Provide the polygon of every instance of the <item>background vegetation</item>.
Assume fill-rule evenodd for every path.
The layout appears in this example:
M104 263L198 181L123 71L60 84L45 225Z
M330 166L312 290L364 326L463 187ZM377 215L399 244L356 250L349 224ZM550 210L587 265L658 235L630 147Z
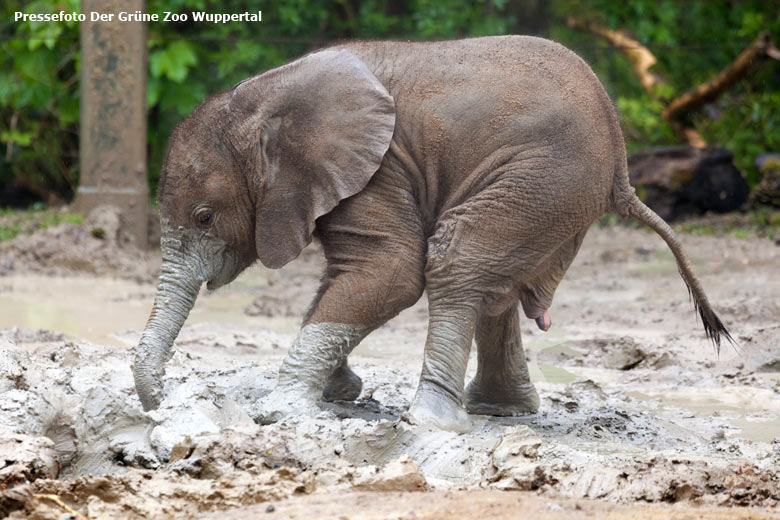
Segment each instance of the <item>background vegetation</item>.
M682 92L717 73L762 31L771 30L775 42L780 39L780 2L756 1L640 1L622 2L602 0L284 0L258 3L242 0L147 0L148 12L207 10L214 12L235 12L263 8L263 22L220 24L187 22L150 24L148 30L149 67L147 100L148 114L149 179L154 191L169 134L174 125L210 94L226 89L240 80L333 41L355 38L395 38L434 39L497 34L532 34L549 37L574 49L591 64L619 108L630 151L650 146L676 143L674 135L661 116L662 105L648 96L627 60L616 50L589 34L568 29L563 22L568 15L594 21L611 28L628 30L660 60L654 70L668 79L668 97ZM4 0L0 12L0 194L19 186L43 198L50 192L67 201L78 184L79 50L78 23L14 23L14 11L35 12L79 11L79 0ZM725 146L735 152L737 163L753 185L759 178L753 162L758 154L780 150L780 66L771 62L757 65L749 76L708 108L695 116L693 123L711 145Z

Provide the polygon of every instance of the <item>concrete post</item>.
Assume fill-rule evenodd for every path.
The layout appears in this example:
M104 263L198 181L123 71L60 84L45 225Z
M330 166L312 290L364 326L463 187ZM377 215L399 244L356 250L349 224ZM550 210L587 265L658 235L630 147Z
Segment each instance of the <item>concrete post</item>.
M117 20L119 11L132 12L145 9L143 0L82 0L82 12L88 15L87 21L81 23L81 115L80 138L80 181L76 201L77 209L85 215L97 205L112 204L120 209L124 228L134 237L136 245L145 250L148 246L148 228L149 190L146 175L146 72L147 66L146 27L144 22L121 22ZM112 21L90 21L89 12L113 13Z

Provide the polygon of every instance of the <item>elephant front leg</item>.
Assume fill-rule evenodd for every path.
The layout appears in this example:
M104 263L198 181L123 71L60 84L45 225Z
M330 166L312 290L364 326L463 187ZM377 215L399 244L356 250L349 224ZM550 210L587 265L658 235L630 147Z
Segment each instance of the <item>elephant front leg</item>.
M319 411L317 402L331 377L339 371L350 370L346 365L347 356L368 332L365 327L339 323L308 323L301 329L280 368L276 387L261 403L259 418L265 424L277 421L288 415L313 415Z
M318 413L317 400L321 397L327 400L352 400L360 394L361 380L346 364L347 356L367 334L416 302L423 293L426 243L419 214L413 204L412 188L403 176L388 171L378 173L360 194L343 201L331 212L317 220L317 229L327 263L321 286L304 320L304 326L280 369L277 387L266 402L270 412L264 420L271 421L290 414Z
M467 398L466 407L469 413L484 415L507 416L535 413L539 407L539 397L530 379L522 344L519 322L518 304L516 302L498 316L483 315L478 322L476 332L476 340L478 351L478 364L477 373L468 386L466 392Z

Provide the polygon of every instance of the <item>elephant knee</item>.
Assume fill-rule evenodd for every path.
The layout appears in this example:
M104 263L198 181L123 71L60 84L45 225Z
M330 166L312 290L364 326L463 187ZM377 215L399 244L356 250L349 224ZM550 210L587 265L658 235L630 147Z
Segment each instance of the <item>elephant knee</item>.
M419 300L423 293L424 289L424 281L421 276L419 279L409 280L397 285L393 289L393 306L401 309L402 310L413 305Z
M391 319L405 309L415 304L420 298L424 290L424 283L420 281L408 279L398 280L378 285L372 299L381 304L376 306L377 314L374 318L375 322L373 325L379 325Z
M324 280L305 318L304 323L315 322L357 323L370 328L379 326L419 300L425 287L422 265L416 265L409 262L399 263L388 269L381 265L345 273Z

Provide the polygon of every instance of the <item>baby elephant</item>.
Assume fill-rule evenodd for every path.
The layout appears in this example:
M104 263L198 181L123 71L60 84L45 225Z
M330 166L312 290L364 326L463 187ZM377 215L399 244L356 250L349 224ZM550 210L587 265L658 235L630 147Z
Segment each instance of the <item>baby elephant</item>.
M162 229L162 271L152 313L137 348L134 369L137 392L145 410L155 409L163 398L164 363L204 281L211 290L228 283L258 258L268 268L278 268L295 259L316 233L323 245L328 268L301 329L279 371L277 387L261 404L266 422L291 414L316 413L318 398L353 400L360 394L362 381L348 366L347 355L365 336L428 293L430 318L420 381L407 420L453 430L468 428L468 413L506 415L536 412L540 402L529 377L520 337L518 306L545 331L551 323L548 311L556 288L579 249L588 227L607 211L637 218L655 230L670 246L709 336L719 347L722 336L732 339L711 307L672 229L637 198L628 181L625 147L616 113L601 84L584 61L557 43L533 37L509 36L438 42L351 42L318 51L252 78L208 99L178 126L171 137L159 187ZM473 338L479 351L477 376L464 389L464 377Z

